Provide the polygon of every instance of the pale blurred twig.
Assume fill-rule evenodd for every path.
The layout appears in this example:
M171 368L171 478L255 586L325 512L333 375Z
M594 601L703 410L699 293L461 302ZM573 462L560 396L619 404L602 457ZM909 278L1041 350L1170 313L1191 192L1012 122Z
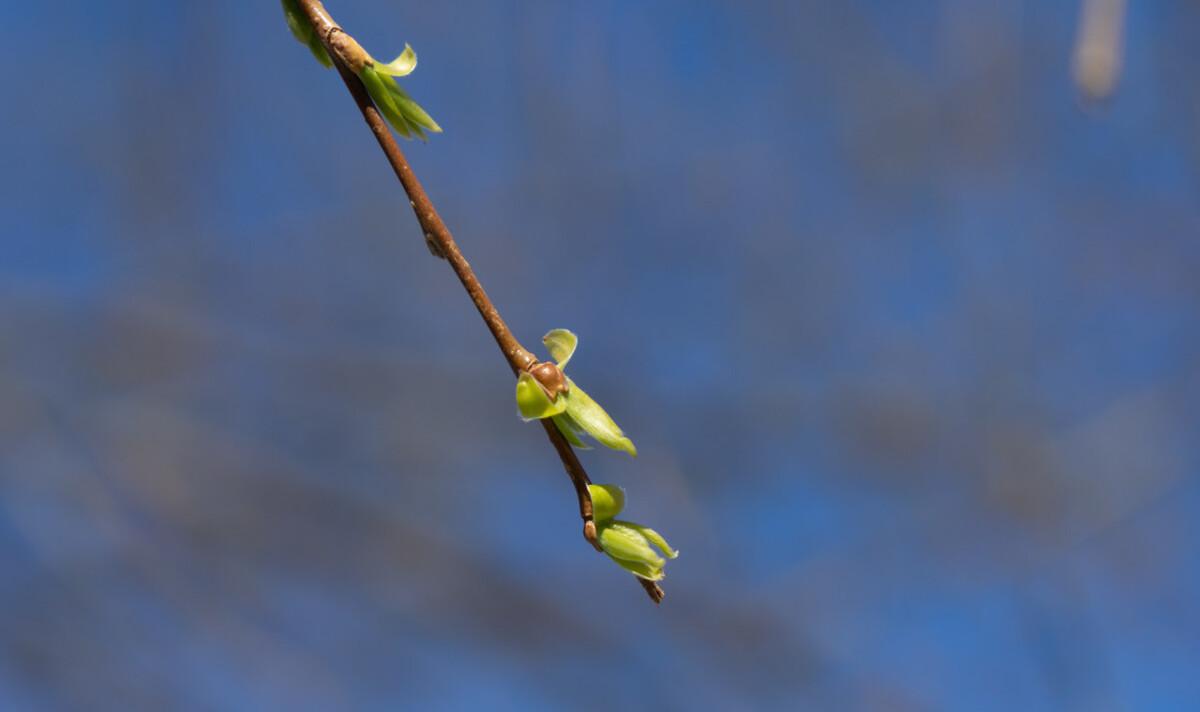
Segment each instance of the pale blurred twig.
M1076 84L1086 98L1098 101L1108 98L1113 92L1121 74L1123 58L1123 32L1126 10L1126 0L1082 0L1079 24L1073 59L1073 73Z

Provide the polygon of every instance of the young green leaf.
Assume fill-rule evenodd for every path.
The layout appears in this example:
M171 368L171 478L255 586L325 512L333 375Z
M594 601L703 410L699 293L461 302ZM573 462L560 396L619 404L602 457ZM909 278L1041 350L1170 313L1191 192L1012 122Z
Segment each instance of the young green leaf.
M439 134L443 130L423 108L418 105L394 80L386 80L385 83L394 101L412 128L422 127Z
M654 551L644 535L626 522L612 520L598 523L598 537L602 550L618 564L635 575L648 580L657 581L664 578L663 568L666 561Z
M295 0L281 0L288 26L293 35L300 43L306 45L319 63L326 67L332 67L332 61L328 53L314 29Z
M644 536L646 540L658 548L669 559L674 559L678 557L679 553L677 550L673 550L662 536L654 530L632 522L620 522L634 529Z
M666 577L661 565L656 566L651 562L636 560L630 560L622 559L609 555L612 560L624 569L629 572L640 578L652 581L659 581Z
M436 132L441 132L441 128L395 81L392 77L377 71L380 65L367 65L360 71L359 75L377 107L387 121L398 133L407 138L415 134L424 141L426 129Z
M566 414L580 427L599 442L612 449L625 451L635 458L638 452L630 439L626 437L606 411L572 381L568 378L569 391L559 398L567 401Z
M362 69L359 76L376 106L391 126L404 137L412 137L407 121L393 100L387 84L394 84L394 80L389 77L381 76L371 66L367 66Z
M406 43L404 51L391 62L387 64L376 63L375 68L379 73L396 77L406 76L412 72L416 67L417 63L417 57L415 52L410 45Z
M584 450L590 450L591 446L586 443L582 438L584 431L575 424L565 412L551 417L558 431L575 447Z
M311 25L304 16L296 0L281 0L287 23L296 40L303 44L307 45L313 35L313 29Z
M320 64L327 68L334 66L332 60L327 50L315 32L314 32L308 44L310 51Z
M527 421L551 417L562 413L567 406L564 397L560 396L553 401L540 384L528 372L522 372L518 379L516 387L516 398L519 412L522 418Z
M554 358L560 368L565 368L577 347L578 339L576 335L567 329L554 329L546 334L542 340L552 358Z

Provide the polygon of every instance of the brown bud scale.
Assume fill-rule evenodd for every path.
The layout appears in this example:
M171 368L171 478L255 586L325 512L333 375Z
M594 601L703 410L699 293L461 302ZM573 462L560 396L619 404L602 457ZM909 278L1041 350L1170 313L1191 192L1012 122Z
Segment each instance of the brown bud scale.
M559 394L567 393L569 389L564 375L561 369L553 362L538 362L530 367L529 372L542 387L551 399L556 399Z

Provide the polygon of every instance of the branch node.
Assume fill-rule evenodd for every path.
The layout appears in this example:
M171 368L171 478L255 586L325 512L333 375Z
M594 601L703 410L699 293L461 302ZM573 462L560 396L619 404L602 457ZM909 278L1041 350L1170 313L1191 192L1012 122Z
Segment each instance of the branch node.
M431 233L427 232L424 235L425 243L432 256L443 260L447 259L445 252L437 242Z
M326 38L327 45L334 51L341 61L357 75L361 74L364 68L373 64L373 60L369 54L354 38L336 25L329 29Z
M599 552L603 551L598 538L597 529L593 520L590 517L585 519L583 529L584 538Z

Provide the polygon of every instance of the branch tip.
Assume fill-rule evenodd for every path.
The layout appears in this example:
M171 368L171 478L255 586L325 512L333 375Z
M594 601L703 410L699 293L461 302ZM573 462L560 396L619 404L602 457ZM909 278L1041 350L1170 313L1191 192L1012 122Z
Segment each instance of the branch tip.
M642 586L647 594L655 604L660 604L665 597L665 592L660 585L655 582L640 578L636 578Z

